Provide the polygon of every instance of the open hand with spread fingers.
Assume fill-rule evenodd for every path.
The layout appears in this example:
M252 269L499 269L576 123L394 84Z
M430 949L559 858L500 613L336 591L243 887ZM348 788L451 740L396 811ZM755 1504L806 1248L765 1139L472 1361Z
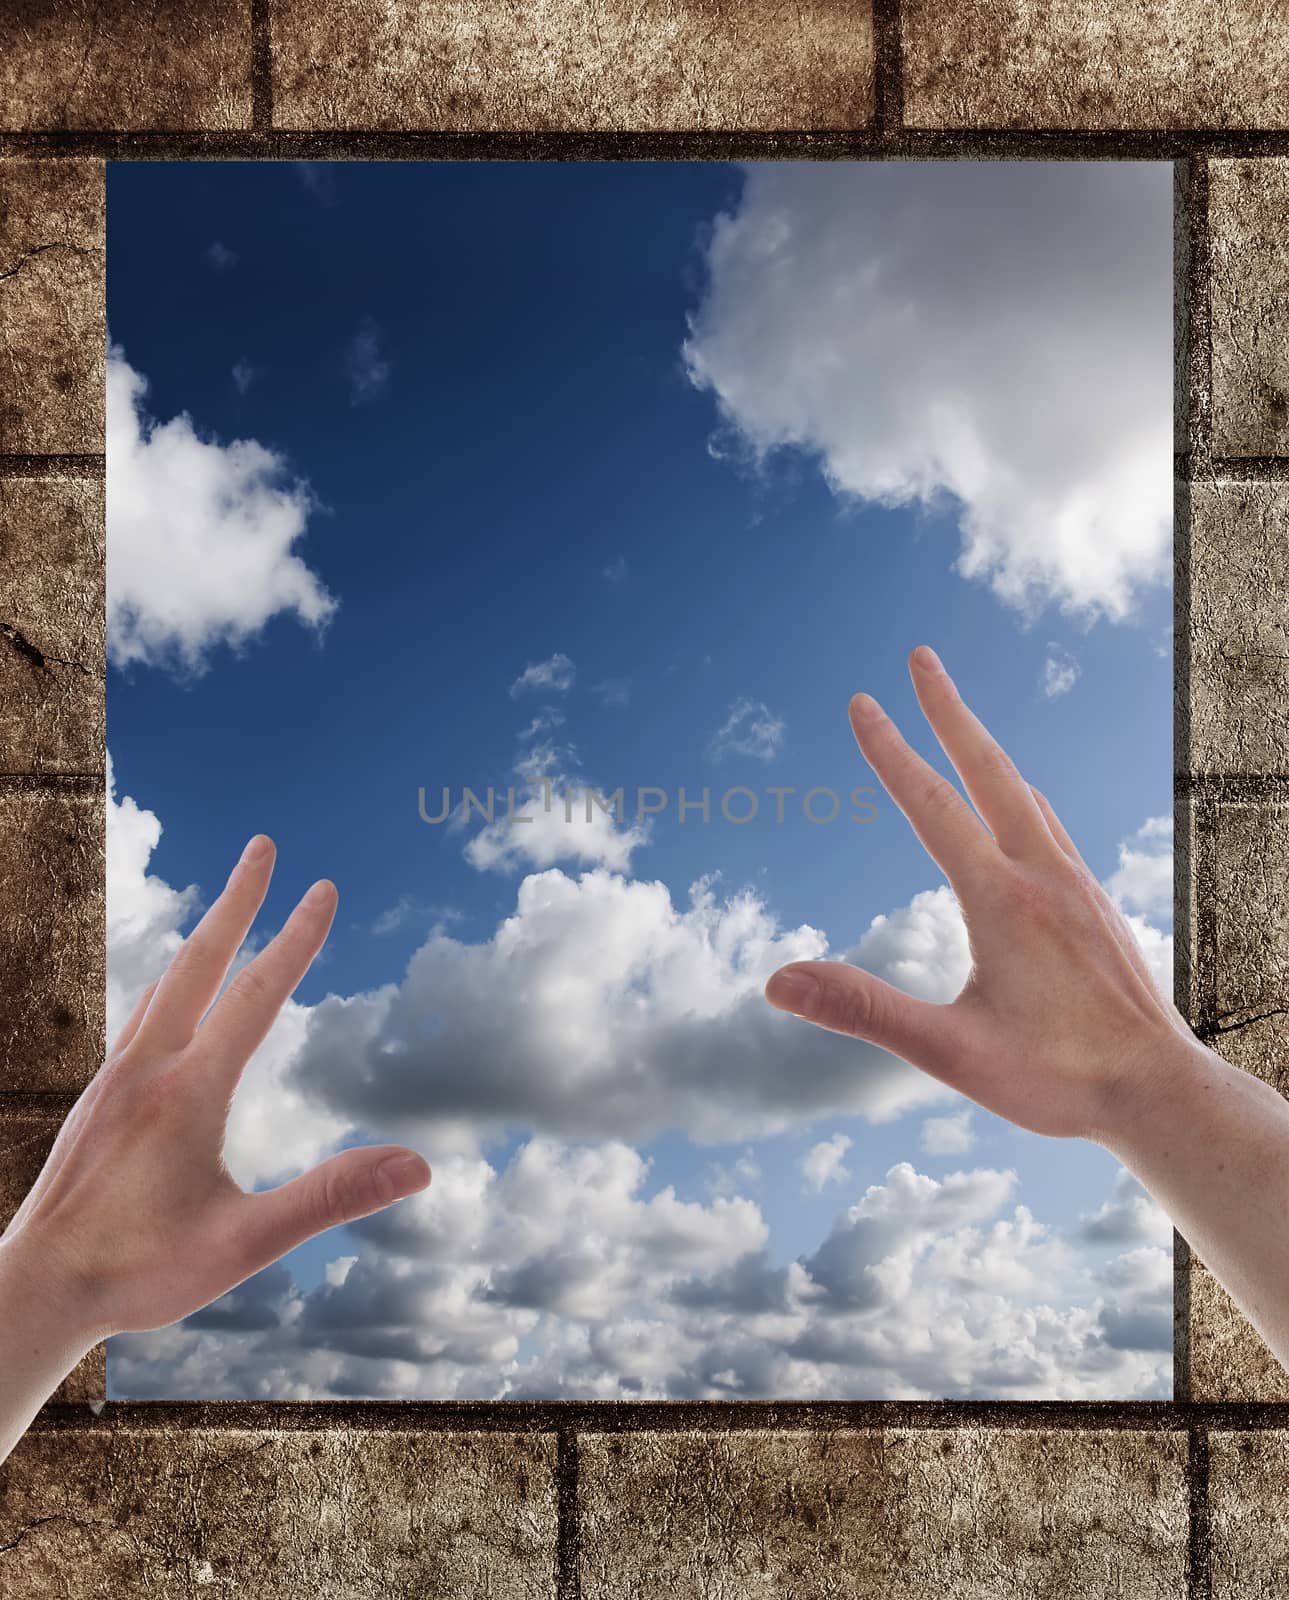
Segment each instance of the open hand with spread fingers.
M1130 926L1084 861L1047 800L1034 789L964 701L933 650L915 649L909 664L919 704L972 802L909 746L891 719L869 695L855 695L849 715L860 749L952 887L966 923L972 965L965 986L950 1004L919 1000L845 961L802 961L779 969L767 983L767 998L780 1009L887 1049L1008 1120L1040 1134L1091 1138L1117 1154L1159 1201L1282 1359L1289 1362L1289 1104L1269 1086L1230 1066L1199 1040L1153 978Z
M265 897L276 854L269 838L251 839L222 892L176 953L162 977L143 994L104 1063L63 1124L45 1166L0 1240L0 1456L56 1383L94 1343L115 1332L167 1326L205 1305L316 1233L382 1208L428 1185L430 1169L417 1153L397 1146L351 1148L272 1190L251 1195L237 1186L221 1154L229 1104L244 1067L320 950L332 924L338 896L331 882L317 882L297 905L278 934L225 984L225 979Z

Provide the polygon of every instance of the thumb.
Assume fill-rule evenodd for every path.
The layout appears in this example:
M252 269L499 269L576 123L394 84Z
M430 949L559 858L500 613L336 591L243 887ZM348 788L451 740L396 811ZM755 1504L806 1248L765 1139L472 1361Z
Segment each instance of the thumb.
M417 1153L397 1145L347 1149L298 1177L252 1198L247 1244L252 1253L266 1265L299 1244L325 1230L375 1212L427 1187L432 1176L428 1164Z
M949 1017L950 1007L920 1000L846 961L811 961L792 964L776 971L766 984L766 998L775 1006L829 1030L866 1040L941 1078L957 1050L956 1030Z

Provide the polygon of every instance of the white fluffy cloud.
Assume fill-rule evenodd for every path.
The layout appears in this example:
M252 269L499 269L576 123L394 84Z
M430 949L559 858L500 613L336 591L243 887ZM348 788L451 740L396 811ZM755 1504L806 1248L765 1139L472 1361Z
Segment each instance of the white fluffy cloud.
M844 1159L853 1142L849 1136L839 1133L813 1145L802 1160L801 1169L808 1188L817 1193L822 1191L829 1183L843 1183L851 1176L850 1171L844 1164Z
M889 506L933 503L948 495L960 518L959 571L990 584L1003 601L1029 614L1049 602L1086 617L1125 618L1143 586L1168 580L1171 517L1172 242L1170 173L1163 163L927 162L750 164L740 202L715 222L708 250L709 283L684 348L692 381L713 391L732 431L759 457L783 445L813 452L836 492Z
M709 882L694 885L688 905L676 905L666 886L594 869L575 878L553 868L521 879L514 911L487 941L469 944L439 930L413 955L401 985L346 998L330 996L315 1008L299 1064L300 1083L340 1110L442 1129L445 1122L481 1129L529 1126L559 1137L616 1137L640 1141L672 1128L701 1143L762 1136L833 1114L861 1114L877 1121L949 1095L943 1086L875 1047L806 1026L766 1006L762 991L769 974L784 962L828 955L825 936L808 926L782 929L762 900L747 890L720 900ZM921 895L893 917L877 917L850 958L928 999L952 999L970 968L965 933L952 895L946 888Z
M159 423L148 415L144 402L146 379L131 366L119 346L111 346L107 369L107 624L109 657L118 667L138 663L200 672L218 644L240 648L279 613L294 614L306 627L321 629L337 604L297 552L313 505L307 485L290 480L283 458L254 440L219 441L202 436L187 413Z
M1130 840L1119 843L1119 865L1106 884L1107 890L1125 911L1143 916L1171 920L1173 900L1173 819L1169 816L1149 818Z
M647 1163L620 1142L576 1147L534 1137L499 1168L480 1158L456 1157L439 1166L435 1189L354 1226L361 1250L331 1262L320 1287L303 1294L278 1265L177 1328L112 1341L113 1389L125 1397L675 1397L1054 1398L1163 1397L1171 1379L1171 1284L1165 1250L1141 1244L1104 1262L1102 1249L1056 1234L1015 1201L1014 1174L983 1169L933 1179L900 1162L841 1214L813 1253L779 1266L767 1255L765 1222L756 1203L736 1195L703 1204L680 1199L669 1187L649 1194Z
M718 900L707 885L677 908L664 887L600 872L531 874L491 940L470 946L433 932L398 985L309 1007L289 1003L233 1100L226 1157L243 1184L277 1181L350 1141L415 1122L436 1169L432 1189L357 1225L318 1288L305 1293L279 1264L178 1327L112 1341L112 1386L118 1395L295 1398L318 1396L1011 1396L1016 1398L1162 1396L1169 1382L1168 1222L1132 1178L1122 1174L1109 1198L1063 1238L1017 1204L1012 1174L978 1170L931 1179L902 1162L840 1214L816 1249L787 1264L771 1257L765 1217L747 1191L761 1179L756 1149L717 1170L703 1202L651 1187L648 1161L627 1143L667 1126L726 1143L739 1125L770 1133L845 1110L880 1118L948 1092L903 1064L770 1011L759 995L764 975L781 961L824 951L814 929L782 930L754 895ZM113 1023L170 955L196 909L194 889L178 892L147 871L161 831L157 818L113 790L109 810L109 997ZM966 940L952 895L942 887L875 921L850 957L929 1000L949 999L966 974ZM818 1184L844 1186L848 1138L819 1140L807 1161ZM533 1126L505 1161L484 1154L490 1126Z

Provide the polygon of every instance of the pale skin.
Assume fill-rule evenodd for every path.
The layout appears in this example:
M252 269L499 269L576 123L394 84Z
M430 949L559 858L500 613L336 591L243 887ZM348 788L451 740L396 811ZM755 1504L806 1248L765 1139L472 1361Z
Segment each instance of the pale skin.
M935 653L923 645L910 658L911 677L922 711L955 769L972 804L913 749L870 695L851 700L850 722L861 751L955 891L967 927L973 968L961 993L949 1004L924 1003L845 962L793 962L772 975L766 990L770 1002L813 1023L882 1046L1013 1123L1047 1136L1084 1138L1102 1145L1138 1177L1284 1364L1289 1367L1289 1103L1269 1086L1227 1063L1200 1041L1151 978L1131 929L1086 864L1046 798L1031 786L963 700Z
M109 1334L168 1326L204 1306L318 1232L373 1212L427 1186L431 1172L421 1156L398 1145L346 1150L274 1190L249 1195L234 1182L222 1159L227 1108L243 1069L325 941L336 910L336 889L325 879L310 888L275 938L224 986L224 981L265 897L276 856L271 840L259 834L247 846L224 890L180 948L160 980L143 993L101 1068L64 1123L38 1179L0 1239L0 1460L8 1454L43 1401L89 1350Z
M769 1001L817 1025L876 1043L1018 1125L1048 1136L1089 1138L1114 1153L1155 1197L1285 1364L1289 1365L1289 1101L1204 1047L1153 981L1128 925L1086 865L1053 811L964 703L934 653L920 646L909 663L919 702L973 803L911 748L870 696L856 695L849 716L862 752L952 886L967 922L973 969L960 995L947 1006L919 1001L845 962L794 962L767 983ZM195 1311L318 1232L382 1208L428 1185L430 1170L416 1153L394 1145L346 1151L268 1194L244 1194L222 1163L226 1109L244 1066L323 944L335 912L336 889L324 880L308 893L275 939L222 987L266 893L275 852L259 835L159 982L144 993L99 1073L73 1109L38 1180L0 1240L0 1460L10 1451L47 1395L96 1343L115 1332L163 1327Z

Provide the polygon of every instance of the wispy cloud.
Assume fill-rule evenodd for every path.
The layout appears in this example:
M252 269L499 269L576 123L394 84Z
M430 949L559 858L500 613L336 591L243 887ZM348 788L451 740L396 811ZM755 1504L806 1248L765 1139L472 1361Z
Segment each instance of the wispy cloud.
M603 568L602 575L607 582L614 584L624 583L629 575L630 569L625 557L619 553L612 562Z
M609 678L592 686L592 692L605 707L625 707L630 703L632 685L630 679L622 678Z
M511 685L510 696L517 698L523 693L534 691L564 693L570 689L574 681L576 669L572 660L560 651L543 661L529 664Z
M337 196L334 176L331 166L326 163L310 161L300 161L291 164L293 170L306 191L324 206L335 205Z
M958 1113L928 1117L922 1123L920 1134L921 1149L929 1155L954 1155L964 1153L972 1149L976 1141L972 1123L972 1112L969 1107Z
M1044 664L1042 686L1044 695L1050 699L1064 695L1072 689L1080 676L1081 669L1077 660L1059 644L1051 643L1049 647L1049 653Z
M213 268L220 271L228 269L237 264L239 257L236 252L227 247L221 242L216 240L207 248L206 259Z
M231 377L239 393L245 395L259 375L259 371L248 362L243 359L238 361L232 369Z
M367 316L347 346L345 363L351 391L351 402L356 405L374 400L383 392L388 383L392 368L381 348L379 331L373 319Z
M781 751L786 730L785 720L774 714L763 702L741 699L733 703L725 723L715 732L709 743L709 756L718 761L731 754L740 754L769 762Z
M844 1157L854 1143L849 1136L839 1133L828 1139L815 1144L801 1161L801 1170L808 1188L818 1194L829 1184L843 1182L851 1176L850 1171L844 1164Z

